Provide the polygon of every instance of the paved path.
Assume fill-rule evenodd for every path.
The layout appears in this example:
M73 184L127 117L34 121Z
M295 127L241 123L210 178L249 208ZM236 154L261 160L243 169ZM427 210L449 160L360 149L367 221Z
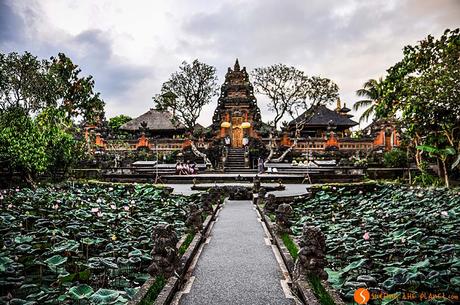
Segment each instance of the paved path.
M305 195L309 186L308 184L285 184L285 190L279 191L274 191L268 192L274 194L278 197L287 197ZM191 190L192 184L167 184L165 185L174 188L173 194L177 194L189 196L189 195L200 192L195 190ZM252 186L252 183L217 183L218 186L223 186L227 185L236 186ZM272 187L279 185L276 183L262 183L262 186L274 186ZM211 187L217 184L197 184L200 186L207 186Z
M286 298L282 288L281 282L284 278L271 247L264 242L265 232L250 201L226 201L211 232L209 244L205 245L193 272L191 289L189 293L183 295L180 302L181 305L203 305L207 304L232 305L248 304L261 305L294 304L293 299Z

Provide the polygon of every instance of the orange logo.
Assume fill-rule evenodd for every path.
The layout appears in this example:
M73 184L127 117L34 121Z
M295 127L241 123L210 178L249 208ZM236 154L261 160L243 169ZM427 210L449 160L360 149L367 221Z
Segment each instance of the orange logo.
M354 293L354 299L356 303L361 304L367 304L370 298L370 294L368 290L364 288L358 288Z

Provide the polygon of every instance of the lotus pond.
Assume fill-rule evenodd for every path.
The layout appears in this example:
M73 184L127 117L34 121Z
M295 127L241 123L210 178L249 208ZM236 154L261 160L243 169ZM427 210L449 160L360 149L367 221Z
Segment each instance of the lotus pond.
M185 221L187 198L170 195L167 190L145 185L120 185L82 184L74 185L66 184L59 186L44 186L35 190L25 189L11 190L0 195L0 289L1 295L0 304L51 304L124 304L132 297L149 276L145 271L151 260L149 254L151 250L150 228L156 224L164 222L173 224L180 237L185 231Z
M354 291L359 287L367 287L375 295L392 294L407 304L425 302L430 298L430 293L442 294L446 297L454 297L460 295L460 193L443 189L425 189L391 185L377 185L365 190L357 188L324 186L318 190L312 198L299 200L293 203L295 218L292 228L294 235L300 235L304 222L320 227L327 237L327 257L331 268L327 269L330 284L341 293L345 301L352 301ZM381 302L373 299L373 303ZM384 302L392 301L387 298Z

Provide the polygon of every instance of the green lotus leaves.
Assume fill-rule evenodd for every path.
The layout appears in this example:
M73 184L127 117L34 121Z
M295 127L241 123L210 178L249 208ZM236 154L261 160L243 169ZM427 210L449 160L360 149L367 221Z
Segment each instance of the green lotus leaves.
M66 183L53 185L41 185L34 190L26 188L6 194L0 208L0 242L2 249L0 256L0 286L4 288L1 297L11 294L8 298L10 304L71 304L75 303L86 304L124 304L133 297L138 288L148 279L149 275L144 273L151 261L149 254L152 246L151 228L159 223L171 223L180 237L184 233L186 216L183 207L192 199L169 194L164 190L148 184L129 185ZM94 293L99 288L118 292L114 294L101 291ZM40 301L26 300L26 296L36 296ZM86 285L95 291L91 292L82 285ZM7 209L8 204L14 205L14 209ZM129 207L129 211L125 211L124 207ZM105 279L101 285L101 278ZM98 208L97 212L92 208Z
M20 244L25 243L29 243L33 240L33 236L17 236L19 237L15 237L14 241L16 242L14 243Z
M292 231L294 235L300 235L304 224L319 226L326 236L327 257L329 265L326 270L329 276L328 281L348 301L353 299L353 289L365 281L365 276L371 275L375 282L372 286L389 293L404 291L424 291L428 289L436 291L452 291L457 286L460 275L460 263L459 259L460 247L459 237L460 233L460 193L442 188L434 189L426 189L386 184L373 187L359 193L353 186L341 187L323 187L314 189L312 197L307 199L296 199L292 205L294 212Z
M115 290L105 289L101 288L92 295L90 299L95 304L112 304L116 302L120 294L120 292Z
M72 287L71 287L68 292L68 294L71 298L75 300L79 300L83 299L88 298L92 295L94 291L92 287L88 285L84 284L81 285Z
M68 258L67 257L63 257L60 255L55 255L49 258L44 261L50 268L55 269L59 266L63 264L67 261Z

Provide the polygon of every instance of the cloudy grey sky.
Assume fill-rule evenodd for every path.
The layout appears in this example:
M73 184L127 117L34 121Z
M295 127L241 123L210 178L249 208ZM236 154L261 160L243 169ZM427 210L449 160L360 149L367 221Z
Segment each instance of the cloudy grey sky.
M354 92L368 79L383 76L387 68L402 58L402 46L415 43L430 34L438 36L447 28L460 27L460 0L334 0L279 0L223 0L133 1L49 0L0 0L0 52L23 52L27 50L40 57L47 58L63 51L81 66L83 73L95 76L96 87L106 102L107 117L123 114L137 116L154 106L151 97L158 92L162 84L183 60L191 61L195 58L215 66L221 84L228 66L233 65L236 56L249 71L256 67L279 63L295 66L310 75L318 75L330 78L338 84L342 100L350 107L357 98ZM215 98L210 106L205 107L199 121L209 125L216 102ZM258 98L264 120L271 119L263 97Z

